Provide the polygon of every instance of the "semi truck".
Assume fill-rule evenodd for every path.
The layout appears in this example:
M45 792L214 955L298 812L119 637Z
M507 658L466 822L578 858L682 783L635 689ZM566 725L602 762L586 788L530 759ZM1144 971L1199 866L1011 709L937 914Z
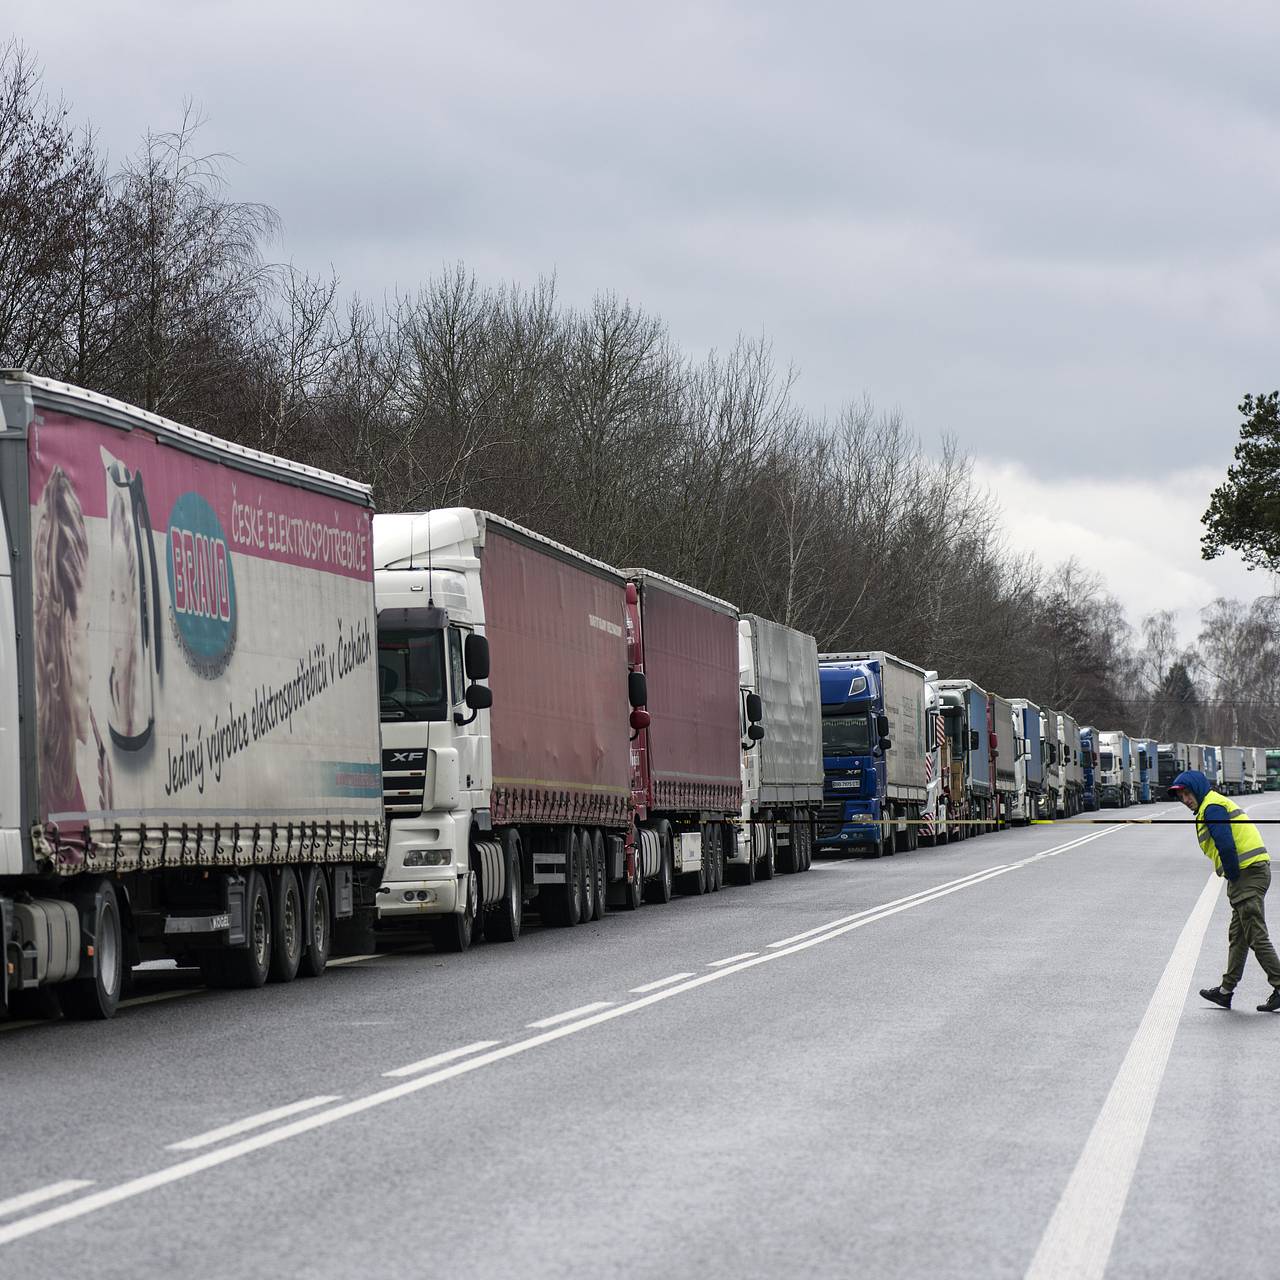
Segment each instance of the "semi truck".
M822 695L825 793L817 847L824 850L864 849L874 857L917 847L920 817L928 797L926 722L926 671L886 652L820 653L819 664Z
M726 860L736 849L735 827L741 818L743 802L742 731L738 611L734 605L648 569L627 569L626 618L633 679L643 677L648 699L637 704L644 715L632 748L632 790L643 873L650 901L669 901L672 875L678 876L682 893L717 892L724 882ZM768 728L760 724L761 704L755 697L746 697L748 739L767 740ZM753 725L764 731L761 739L750 733Z
M1007 826L1011 819L1017 791L1017 770L1018 750L1013 707L1010 700L992 693L990 700L991 722L989 736L992 758L992 769L997 795L997 827Z
M1040 721L1044 775L1044 787L1037 801L1036 813L1039 818L1049 820L1056 816L1062 803L1065 788L1066 766L1066 749L1062 739L1062 731L1059 714L1051 710L1041 710Z
M1094 726L1082 726L1080 731L1083 762L1082 773L1082 804L1085 811L1098 811L1102 805L1099 796L1100 786L1100 763L1099 746L1100 732Z
M1195 767L1191 762L1192 749L1189 744L1177 742L1158 743L1158 768L1157 783L1154 798L1165 801L1170 798L1168 789L1178 774Z
M1098 743L1099 766L1098 773L1098 800L1101 807L1128 807L1132 801L1132 742L1128 735L1120 731L1104 731L1099 734Z
M1223 783L1223 772L1222 751L1220 747L1215 745L1204 744L1201 749L1202 753L1202 768L1212 787L1220 791Z
M0 944L5 958L0 999L99 1020L113 1015L132 965L174 958L214 985L247 987L322 973L332 952L368 934L384 851L376 689L370 491L352 481L222 441L113 399L14 370L0 375Z
M775 868L799 872L811 866L815 823L823 801L822 713L816 642L812 636L756 615L745 614L738 621L741 698L740 717L743 798L741 816L730 860L736 879L749 884L757 877L772 879Z
M922 817L921 842L930 847L949 843L952 833L950 800L952 756L950 741L945 729L937 671L926 672L926 758L927 796Z
M950 746L951 765L948 783L951 817L957 835L963 839L993 828L996 811L996 796L992 766L990 728L991 719L990 695L972 681L965 679L946 679L938 682L941 715Z
M1063 790L1057 810L1060 816L1074 816L1083 811L1084 771L1084 761L1080 727L1074 717L1060 712L1057 717L1063 755Z
M1266 779L1265 790L1270 791L1280 790L1280 749L1267 749L1265 753L1266 761Z
M1041 711L1037 705L1025 699L1015 699L1011 701L1015 751L1015 786L1009 819L1020 825L1028 825L1037 814L1040 799L1045 787L1045 742L1042 731Z
M521 933L526 905L548 922L568 927L601 915L612 897L618 906L638 907L641 888L633 837L630 741L647 694L643 679L632 680L628 644L626 579L619 571L490 513L468 507L375 516L374 545L385 798L390 832L385 876L377 898L381 928L428 928L441 950L464 951L478 934L511 942Z
M1264 791L1266 782L1266 762L1267 754L1265 749L1260 747L1251 748L1253 759L1252 782L1252 791L1256 794Z
M1234 745L1223 746L1221 753L1222 789L1226 795L1240 795L1244 793L1245 783L1245 748Z
M1158 777L1157 744L1147 739L1136 738L1131 741L1131 760L1133 768L1133 793L1136 804L1150 804L1154 798L1154 790Z

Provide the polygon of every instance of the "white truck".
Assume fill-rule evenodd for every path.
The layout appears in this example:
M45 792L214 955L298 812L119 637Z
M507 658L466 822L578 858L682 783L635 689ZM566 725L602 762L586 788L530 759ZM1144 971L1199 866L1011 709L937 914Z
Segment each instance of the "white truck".
M1065 713L1059 713L1057 717L1059 734L1062 746L1064 767L1063 774L1063 790L1060 796L1057 811L1060 816L1073 816L1083 811L1084 773L1084 758L1081 737L1081 729L1075 718Z
M1051 819L1057 816L1065 788L1066 758L1065 744L1062 739L1061 717L1056 712L1049 710L1040 712L1042 747L1044 762L1044 786L1037 802L1037 816L1042 819Z
M811 865L815 822L823 800L823 770L821 711L816 640L811 636L756 615L746 614L739 619L743 792L742 819L728 860L735 878L744 883L773 877L775 866L787 871L804 871Z
M351 481L227 443L114 400L12 370L0 375L0 948L0 1004L27 1003L89 1019L113 1015L132 964L166 957L197 966L211 985L246 986L322 973L332 949L368 931L384 850L373 632L370 490Z
M1108 731L1099 733L1099 771L1098 800L1102 807L1127 807L1134 802L1132 743L1128 735L1120 731Z

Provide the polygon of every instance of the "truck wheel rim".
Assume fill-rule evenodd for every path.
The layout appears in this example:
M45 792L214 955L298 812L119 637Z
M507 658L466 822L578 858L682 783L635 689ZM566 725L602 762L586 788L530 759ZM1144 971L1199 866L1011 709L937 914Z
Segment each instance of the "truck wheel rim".
M298 901L296 893L286 892L282 906L282 938L284 942L287 954L292 955L297 947L300 934L298 916Z
M327 932L327 912L324 901L324 896L318 878L312 896L311 911L313 923L311 941L312 950L318 954L324 952Z
M253 931L254 953L256 961L260 965L265 964L267 941L265 901L260 895L254 902L253 923Z
M108 909L103 911L102 922L105 927L100 928L97 946L99 981L103 992L111 998L115 995L120 983L118 937L119 930L114 911Z

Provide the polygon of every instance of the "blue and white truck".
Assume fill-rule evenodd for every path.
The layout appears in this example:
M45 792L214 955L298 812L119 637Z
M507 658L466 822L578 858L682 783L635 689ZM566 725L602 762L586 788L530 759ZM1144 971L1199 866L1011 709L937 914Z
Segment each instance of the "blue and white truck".
M830 852L861 848L874 857L916 847L922 813L928 799L925 670L883 651L819 654L825 784L817 848Z
M1158 745L1155 741L1144 739L1134 739L1132 745L1135 779L1135 793L1137 802L1141 804L1150 804L1156 797L1156 790L1158 786Z

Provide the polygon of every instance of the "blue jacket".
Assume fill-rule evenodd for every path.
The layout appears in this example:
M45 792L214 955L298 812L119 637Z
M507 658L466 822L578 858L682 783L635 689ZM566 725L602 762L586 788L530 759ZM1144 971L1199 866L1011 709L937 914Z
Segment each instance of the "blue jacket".
M1204 820L1220 856L1224 877L1229 881L1234 881L1239 877L1240 871L1235 842L1227 810L1220 804L1211 804L1204 811ZM1205 775L1199 771L1184 771L1175 778L1172 786L1189 790L1195 797L1198 803L1202 803L1212 787Z

